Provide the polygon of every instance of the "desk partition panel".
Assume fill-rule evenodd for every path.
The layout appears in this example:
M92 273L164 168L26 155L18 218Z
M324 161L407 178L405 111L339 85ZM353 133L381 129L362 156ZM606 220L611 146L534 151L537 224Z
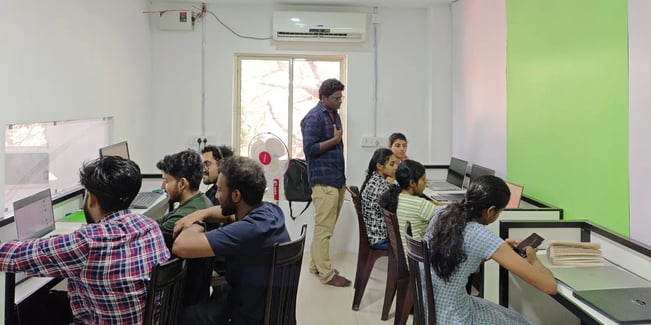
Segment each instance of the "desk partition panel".
M604 268L617 274L607 277L611 280L624 279L633 276L651 287L651 247L586 221L505 221L500 222L499 232L502 238L515 238L525 236L534 231L546 239L540 247L542 251L551 240L590 242L600 242L605 265L594 268ZM593 324L615 324L614 321L598 310L587 305L573 296L574 286L578 285L576 279L566 278L569 266L555 266L550 263L544 252L539 252L539 259L551 269L558 281L558 294L553 296L542 293L501 267L499 273L499 303L521 313L534 323ZM585 281L582 275L579 280L586 283L592 289L592 283L595 283L595 289L606 282L597 279ZM582 269L577 269L577 273L584 274ZM590 273L600 274L591 269ZM619 288L613 284L612 289ZM583 283L578 287L587 285Z

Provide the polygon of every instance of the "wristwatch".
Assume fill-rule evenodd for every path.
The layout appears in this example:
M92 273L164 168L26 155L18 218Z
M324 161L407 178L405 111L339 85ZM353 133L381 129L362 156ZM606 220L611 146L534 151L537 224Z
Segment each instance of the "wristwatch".
M199 225L203 227L205 233L207 230L207 226L205 222L201 220L197 220L192 223L195 224Z

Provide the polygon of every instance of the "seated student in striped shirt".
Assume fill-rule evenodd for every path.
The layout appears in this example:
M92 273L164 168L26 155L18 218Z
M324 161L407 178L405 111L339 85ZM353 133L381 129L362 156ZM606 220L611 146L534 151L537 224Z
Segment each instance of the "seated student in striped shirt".
M413 237L419 241L424 235L430 220L436 213L438 206L423 194L426 182L426 174L424 166L418 162L413 160L406 160L399 164L395 173L395 178L398 184L394 184L380 197L380 206L392 212L395 212L397 216L401 237L404 238L407 220L411 223Z
M75 324L142 324L151 270L155 265L169 259L170 253L166 247L163 235L156 221L142 215L131 212L129 206L141 188L141 174L137 163L119 157L107 156L83 165L80 171L80 183L86 190L83 209L88 223L72 233L28 241L13 240L0 244L0 271L11 272L25 272L30 275L68 279L68 292L72 314L64 322L69 324L72 320ZM42 319L28 321L21 318L22 323L52 324L56 314L63 311L54 309L49 302L34 307L28 316ZM65 315L57 315L65 319Z

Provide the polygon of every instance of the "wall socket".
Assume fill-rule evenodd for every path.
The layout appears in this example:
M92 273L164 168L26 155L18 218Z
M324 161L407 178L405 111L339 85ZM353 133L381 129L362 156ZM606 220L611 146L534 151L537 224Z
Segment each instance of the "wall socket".
M384 141L386 141L386 139L379 137L368 136L364 136L361 141L361 145L362 147L373 148L377 148L383 145Z
M191 137L188 141L188 147L192 149L197 150L197 148L202 148L206 145L216 145L215 141L213 136L201 135L196 135Z

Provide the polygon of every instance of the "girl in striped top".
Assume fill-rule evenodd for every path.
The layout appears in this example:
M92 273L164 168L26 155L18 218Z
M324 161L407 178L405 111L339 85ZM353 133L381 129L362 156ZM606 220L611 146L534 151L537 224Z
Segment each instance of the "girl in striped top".
M380 205L389 211L396 213L399 225L401 238L404 238L406 224L408 220L411 224L413 237L418 240L422 239L430 220L434 215L438 209L437 205L423 194L426 182L426 175L424 166L416 161L407 159L400 164L395 173L395 178L398 184L391 185L388 191L383 194L380 200Z

